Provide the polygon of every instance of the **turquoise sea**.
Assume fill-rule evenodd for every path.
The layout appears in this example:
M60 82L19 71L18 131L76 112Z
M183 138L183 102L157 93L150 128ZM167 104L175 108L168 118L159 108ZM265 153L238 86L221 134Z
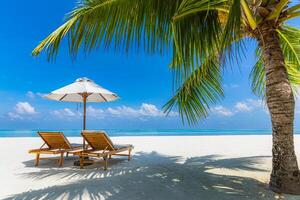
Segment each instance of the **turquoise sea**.
M202 136L217 135L270 135L272 130L266 130L261 129L255 130L238 129L230 130L215 130L211 129L207 130L201 129L202 130L188 129L181 129L155 130L129 129L103 129L111 136L199 136L204 135ZM48 131L46 130L0 130L0 137L37 137L37 131ZM72 137L76 137L80 136L80 130L56 130L64 132L66 136ZM296 130L295 133L300 135L300 130Z

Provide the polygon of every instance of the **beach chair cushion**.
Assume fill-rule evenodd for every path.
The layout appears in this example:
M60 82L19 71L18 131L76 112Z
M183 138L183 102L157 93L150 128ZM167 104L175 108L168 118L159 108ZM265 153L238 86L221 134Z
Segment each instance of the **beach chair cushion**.
M97 150L106 150L110 151L114 150L114 146L112 142L109 138L105 133L106 132L100 131L84 131L83 130L82 135L92 149Z
M133 148L133 145L129 144L114 144L114 148L117 150L130 147Z
M82 135L86 140L91 147L92 148L96 150L106 150L110 151L117 150L130 147L134 147L132 145L128 144L113 144L108 135L103 131L84 131L83 130Z
M68 140L67 139L62 132L38 132L39 136L43 139L45 143L49 148L50 149L72 149L72 147Z

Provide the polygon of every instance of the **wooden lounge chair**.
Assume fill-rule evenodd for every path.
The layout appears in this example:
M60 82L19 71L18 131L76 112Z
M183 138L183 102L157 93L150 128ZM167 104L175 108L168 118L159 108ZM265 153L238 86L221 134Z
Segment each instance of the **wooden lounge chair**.
M90 160L86 160L86 158L91 157L99 158L103 158L104 162L104 170L107 170L108 163L108 159L109 159L113 156L111 155L123 156L127 156L129 161L131 158L131 152L134 147L131 145L117 145L113 144L109 137L107 135L104 131L82 131L82 135L84 139L87 143L88 145L84 150L80 152L76 152L75 155L78 155L80 158L80 168L83 168L85 162L90 162ZM125 152L123 151L128 151L128 154L123 154L120 152Z
M44 143L39 149L35 149L29 150L29 153L36 154L35 166L38 166L40 160L50 160L50 159L54 160L58 160L59 166L62 166L64 162L64 154L66 153L67 157L69 153L73 154L78 151L83 150L82 145L71 145L69 141L67 139L62 132L38 132L38 135L43 139ZM60 158L41 158L40 155L43 154L51 154L53 155L60 154Z

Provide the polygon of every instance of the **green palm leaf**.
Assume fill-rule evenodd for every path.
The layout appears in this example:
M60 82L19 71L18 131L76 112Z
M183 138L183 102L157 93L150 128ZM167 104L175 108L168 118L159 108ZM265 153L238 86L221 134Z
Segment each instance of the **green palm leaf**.
M252 70L249 77L251 81L251 88L253 93L258 96L264 98L265 92L265 83L266 85L265 78L265 67L264 69L262 58L261 51L258 47L256 50L256 55L257 61Z
M172 68L175 69L182 69L182 73L186 75L190 74L191 70L192 72L196 66L200 65L201 59L209 56L217 51L219 47L220 43L220 33L222 32L221 25L218 19L218 13L215 11L210 11L206 12L199 12L192 15L187 16L181 19L172 22L172 29L174 40L174 45ZM207 30L206 26L210 26L211 28ZM199 40L200 36L203 39Z
M289 26L283 26L276 31L279 33L280 41L283 52L288 73L290 82L294 88L300 85L300 30L296 28ZM261 50L257 48L256 52L256 56L258 59L250 75L250 79L252 80L252 91L257 95L264 98L265 88L265 71L262 60Z
M210 109L210 105L214 104L220 100L223 96L223 92L221 84L222 79L220 65L218 58L214 57L206 61L193 71L183 82L179 87L172 98L168 101L164 107L165 111L167 112L171 111L173 107L177 107L181 116L183 121L186 119L190 125L191 124L196 123L199 119L207 117Z
M239 52L241 33L241 21L240 0L234 0L232 1L226 1L229 9L227 15L227 21L220 23L218 13L214 10L209 10L205 12L199 11L202 6L206 6L205 4L195 3L195 1L183 1L177 13L175 22L173 20L174 41L177 54L173 56L173 60L172 68L176 71L175 76L175 83L174 85L178 87L174 95L164 107L166 111L170 111L176 105L182 118L187 120L189 124L195 123L200 119L207 117L211 106L220 100L223 96L223 92L221 82L220 56L217 56L219 51L224 60L232 57L232 53ZM190 28L189 24L195 17L197 19L194 26ZM188 15L182 14L188 10ZM232 45L236 51L231 51ZM201 37L201 41L196 39ZM192 6L188 3L194 3Z
M260 97L264 98L265 96L265 90L266 86L265 79L265 69L262 63L262 61L260 58L256 63L252 70L250 74L250 78L252 81L251 87L254 94L255 94ZM294 92L297 92L297 86L300 86L300 71L296 68L300 67L290 62L286 62L287 72L288 72L289 80L294 90Z
M170 28L170 22L177 7L179 0L163 0L165 1L155 0L143 1L143 3L139 0L83 0L67 17L67 21L60 27L43 40L33 51L33 55L39 55L44 48L47 52L48 58L55 57L58 51L60 43L65 36L68 36L69 41L70 53L76 55L82 45L85 51L89 51L100 46L107 48L114 46L116 50L123 50L128 51L131 46L137 49L143 46L146 51L150 53L157 52L162 52L166 50L170 47L172 39Z
M300 30L296 28L290 26L284 25L286 26L283 26L279 29L277 29L278 34L279 32L281 46L283 51L286 62L292 63L295 64L298 69L300 69Z

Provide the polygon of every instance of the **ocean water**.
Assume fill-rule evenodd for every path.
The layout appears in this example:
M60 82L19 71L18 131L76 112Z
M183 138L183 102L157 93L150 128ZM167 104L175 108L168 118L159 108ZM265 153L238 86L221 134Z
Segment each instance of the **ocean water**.
M217 130L209 129L210 130L181 129L156 130L129 129L103 129L111 136L195 136L224 135L270 135L272 130L265 130L261 129L255 130L238 129L226 130ZM37 131L48 131L46 130L0 130L0 137L37 137ZM76 137L80 136L80 130L54 130L64 132L65 135L69 137ZM294 134L299 134L300 130L296 130Z

